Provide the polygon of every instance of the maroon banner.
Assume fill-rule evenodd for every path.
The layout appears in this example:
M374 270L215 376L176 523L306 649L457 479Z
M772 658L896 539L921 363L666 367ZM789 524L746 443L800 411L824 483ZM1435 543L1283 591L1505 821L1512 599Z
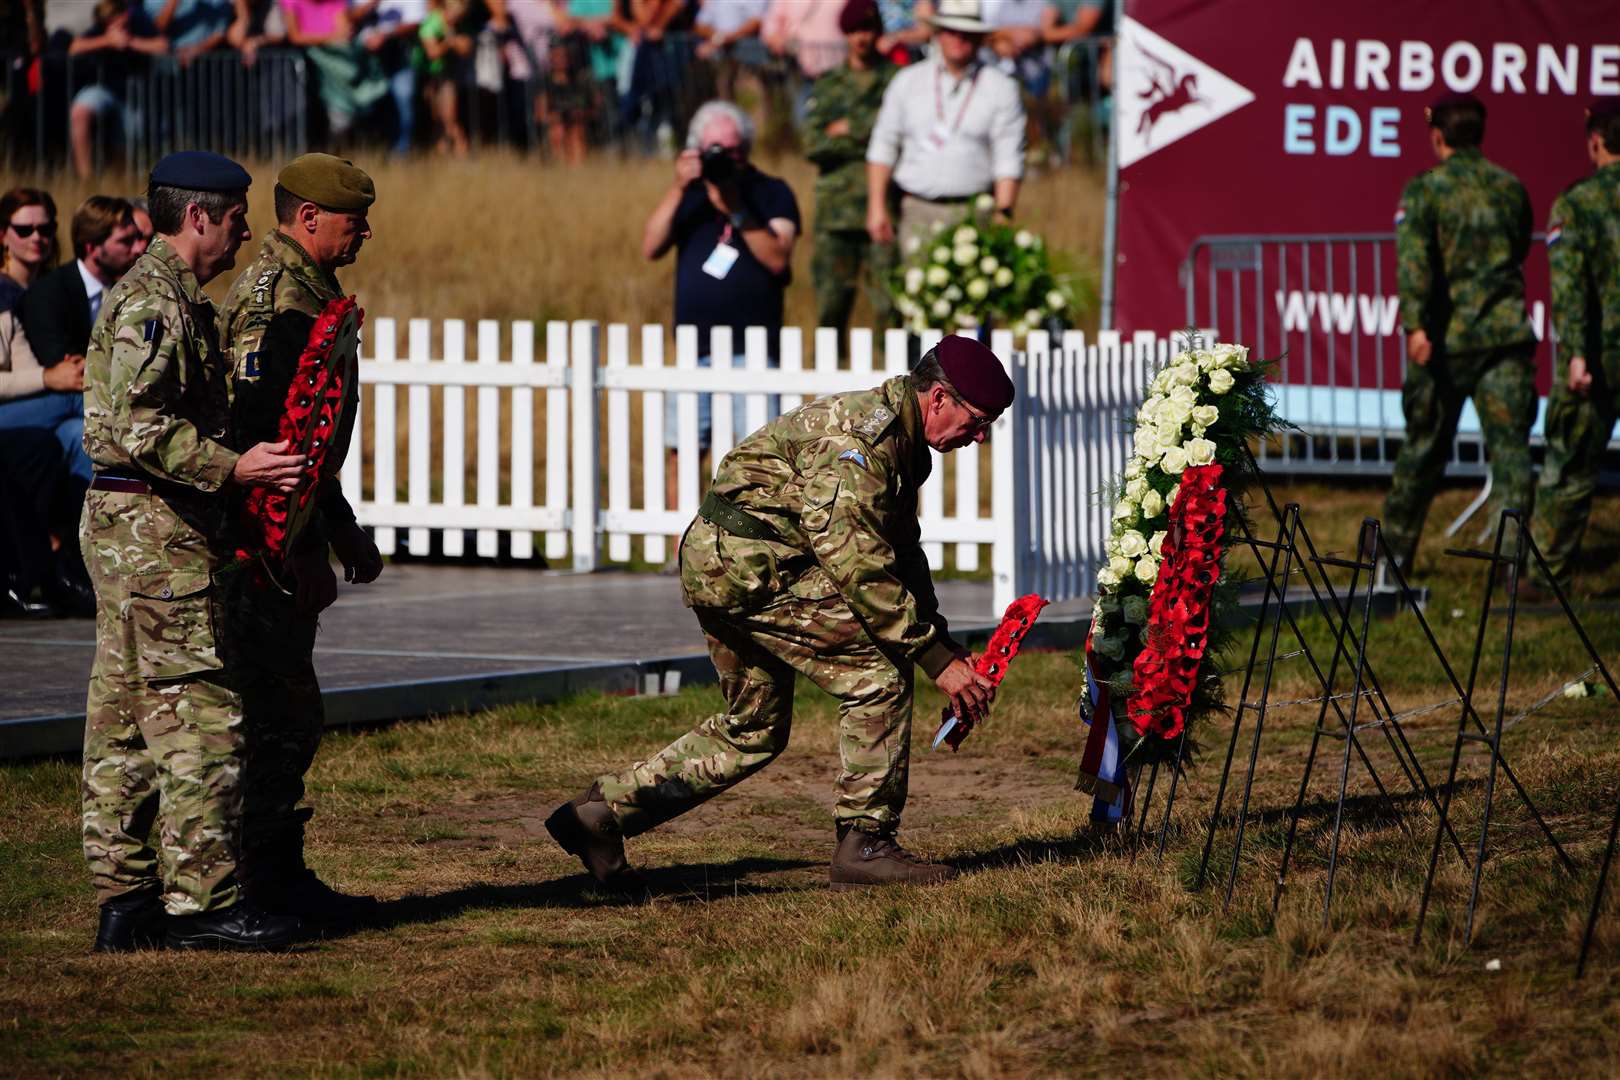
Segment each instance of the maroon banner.
M1286 350L1302 370L1284 370L1284 381L1398 387L1401 331L1395 310L1394 244L1384 241L1194 245L1202 237L1391 234L1401 190L1411 177L1434 165L1423 107L1445 92L1472 92L1487 105L1486 156L1518 175L1528 190L1539 231L1558 192L1592 170L1585 153L1584 108L1595 97L1620 94L1620 3L1615 0L1499 0L1495 2L1372 0L1346 5L1299 4L1293 0L1130 0L1120 23L1115 100L1120 172L1115 325L1126 333L1207 324L1271 357ZM1546 248L1537 242L1526 262L1528 315L1539 336L1546 333ZM1543 346L1541 383L1546 386L1550 352Z

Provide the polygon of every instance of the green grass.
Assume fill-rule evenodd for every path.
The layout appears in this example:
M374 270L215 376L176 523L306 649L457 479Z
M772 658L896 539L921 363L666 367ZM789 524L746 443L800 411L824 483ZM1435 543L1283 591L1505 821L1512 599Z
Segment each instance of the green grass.
M0 1059L11 1076L137 1076L940 1075L1111 1074L1233 1076L1613 1075L1620 1067L1620 911L1609 911L1586 979L1570 980L1584 914L1620 780L1613 699L1556 700L1508 731L1507 756L1578 862L1573 878L1561 873L1511 791L1500 786L1474 946L1461 943L1468 874L1448 849L1423 944L1410 943L1435 817L1406 792L1377 732L1364 735L1369 754L1399 799L1399 821L1377 811L1365 770L1354 766L1332 920L1323 927L1322 894L1341 743L1325 742L1279 912L1272 917L1272 889L1315 713L1308 705L1277 710L1268 718L1235 897L1224 911L1219 888L1191 889L1230 721L1203 730L1204 757L1182 785L1164 864L1088 830L1089 800L1070 790L1082 738L1072 715L1079 671L1071 655L1031 652L1015 668L990 723L952 756L923 748L941 699L920 691L906 836L917 849L958 861L964 878L935 890L834 894L824 887L837 726L832 702L801 687L792 747L759 777L629 847L655 887L645 904L600 894L542 832L543 817L597 773L652 751L719 705L712 686L665 698L588 697L329 736L311 777L310 859L327 879L383 897L386 925L286 956L89 955L95 910L77 848L77 767L52 760L0 770ZM1449 690L1408 614L1374 624L1375 667L1400 710L1444 699ZM1520 620L1510 716L1586 667L1558 618L1530 613ZM1436 632L1455 664L1473 643L1477 568L1450 564L1431 536L1419 560ZM1375 490L1295 488L1323 547L1348 548L1360 515L1377 510ZM1456 725L1455 708L1412 717L1407 734L1430 776L1444 773ZM1476 834L1486 759L1475 746L1465 756L1453 823L1465 841ZM1601 504L1588 590L1614 582L1616 504ZM1589 630L1610 659L1620 650L1620 619L1602 603L1584 603ZM1297 659L1280 669L1274 698L1309 694ZM1314 648L1331 642L1321 619L1303 620ZM1225 871L1231 827L1218 835L1214 863ZM1468 497L1447 491L1433 521ZM1495 659L1481 669L1481 686L1495 686Z

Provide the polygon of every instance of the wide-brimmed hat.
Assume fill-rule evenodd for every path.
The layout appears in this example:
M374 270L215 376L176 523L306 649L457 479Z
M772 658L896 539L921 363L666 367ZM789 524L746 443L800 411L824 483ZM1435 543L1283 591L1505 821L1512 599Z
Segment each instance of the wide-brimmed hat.
M964 33L987 34L993 29L983 18L983 5L981 0L937 0L935 11L926 21L935 28L947 29Z

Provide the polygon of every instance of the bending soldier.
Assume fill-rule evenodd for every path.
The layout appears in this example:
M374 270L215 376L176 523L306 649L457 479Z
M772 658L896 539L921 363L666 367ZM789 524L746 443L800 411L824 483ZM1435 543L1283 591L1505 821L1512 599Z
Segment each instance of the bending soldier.
M1620 410L1620 100L1606 98L1593 102L1586 115L1587 152L1597 170L1569 188L1554 203L1548 224L1547 243L1551 274L1553 324L1558 333L1561 365L1554 378L1546 419L1546 454L1540 483L1536 533L1549 569L1566 591L1589 517L1600 466Z
M546 824L553 837L601 882L623 887L637 880L624 862L623 841L695 807L768 764L788 743L795 675L802 675L840 701L842 771L837 782L837 844L829 876L836 887L945 881L955 869L918 860L895 840L907 791L913 663L935 680L961 717L981 718L993 691L947 632L919 540L917 492L931 469L930 448L945 453L978 441L1012 400L1013 387L995 354L975 341L952 335L924 356L917 368L872 390L821 397L772 422L743 441L722 461L709 494L683 538L679 556L684 597L704 631L728 707L651 757L596 780L584 794L556 809Z
M313 811L298 805L324 729L324 709L312 659L318 613L336 598L336 586L328 551L336 552L349 582L368 583L380 575L381 558L341 491L337 473L347 452L358 389L353 350L329 361L344 366L344 408L320 469L315 517L301 535L292 538L290 592L260 573L244 573L235 580L233 607L242 641L245 724L247 737L241 878L250 897L269 910L327 925L356 923L373 912L375 899L345 895L324 884L304 862L304 828ZM221 311L221 330L232 371L233 430L236 446L274 437L285 412L288 391L315 323L328 303L345 296L334 271L353 262L370 233L367 213L375 198L373 180L349 161L313 152L297 158L280 172L274 194L277 228L266 237L257 256L236 279Z
M105 299L91 338L85 372L85 449L97 469L84 509L80 536L97 597L97 649L89 685L84 755L84 846L101 907L97 951L121 951L158 942L167 909L166 943L177 948L276 948L295 942L303 930L299 920L270 915L243 898L237 876L243 737L239 670L230 646L218 575L230 555L223 532L229 489L234 484L295 488L306 460L281 444L261 443L239 454L228 445L226 368L216 342L216 315L201 286L233 264L236 251L249 234L246 223L248 175L238 164L214 154L185 151L162 159L152 171L148 198L157 238Z
M1407 333L1407 369L1401 397L1407 429L1383 512L1384 535L1403 570L1411 570L1426 515L1447 462L1465 401L1473 397L1491 469L1494 505L1529 510L1532 492L1529 435L1535 416L1534 337L1526 316L1522 266L1531 242L1532 220L1528 197L1519 180L1480 154L1485 124L1485 106L1469 95L1447 95L1427 109L1432 149L1441 164L1415 177L1404 189L1396 219L1401 323Z

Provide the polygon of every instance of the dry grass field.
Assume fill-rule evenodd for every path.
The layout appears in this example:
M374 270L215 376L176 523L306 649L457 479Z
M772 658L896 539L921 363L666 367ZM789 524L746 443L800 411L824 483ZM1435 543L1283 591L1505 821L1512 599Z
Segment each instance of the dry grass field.
M467 161L396 161L362 156L356 161L375 178L379 198L370 216L374 235L355 265L342 272L344 285L359 296L370 317L447 319L593 319L634 325L669 322L673 299L673 258L649 265L639 255L645 218L673 180L669 162L595 157L576 170L547 164L493 149ZM1101 177L1079 168L1033 175L1020 202L1020 218L1085 267L1093 267L1101 247L1103 205ZM96 191L134 195L145 178L107 176L88 183L56 174L45 179L65 220L84 197ZM813 326L815 311L809 273L810 243L798 244L786 315L788 325ZM812 225L814 168L801 158L761 159L759 166L786 179L797 193L807 232ZM257 237L274 226L270 195L280 163L249 163L255 181L250 193L250 221ZM228 286L228 273L208 289L218 298ZM869 325L868 312L859 308L854 325ZM246 247L239 268L252 255Z
M1338 743L1331 746L1307 801L1299 857L1275 919L1271 887L1315 712L1299 707L1272 715L1260 759L1249 840L1230 911L1215 890L1190 888L1230 720L1212 722L1182 792L1163 864L1089 831L1088 800L1071 790L1082 736L1072 711L1080 680L1074 656L1037 652L1014 668L991 723L953 756L915 747L906 835L916 848L955 861L964 877L938 889L834 895L824 887L837 722L829 700L801 689L793 747L763 774L630 848L653 882L641 903L600 895L542 832L544 815L594 774L652 750L719 704L714 688L691 688L672 698L590 698L331 736L311 777L311 860L328 878L384 898L384 925L285 956L89 955L94 909L77 847L76 766L56 760L0 769L0 1061L7 1076L605 1077L1090 1075L1288 1077L1614 1076L1620 1069L1620 911L1611 906L1584 981L1570 978L1583 914L1620 778L1613 699L1556 700L1510 729L1508 755L1578 862L1568 878L1539 843L1523 809L1501 788L1475 944L1460 940L1467 875L1449 852L1423 944L1410 941L1434 817L1395 783L1400 818L1378 813L1364 772L1353 770L1340 879L1329 926L1322 926L1322 886ZM1510 716L1587 667L1558 619L1532 612L1520 618ZM1453 663L1462 663L1473 637L1478 566L1446 560L1434 535L1419 558L1431 620ZM1400 710L1444 699L1449 691L1406 615L1376 624L1376 667ZM1294 488L1322 547L1343 550L1380 496L1375 488ZM1620 586L1620 499L1600 504L1585 589ZM1442 710L1411 719L1408 732L1428 774L1443 775L1457 714ZM1468 750L1455 809L1464 838L1477 826L1485 757ZM1587 625L1610 658L1620 651L1620 615L1610 603L1586 600ZM1284 699L1309 692L1295 660L1274 689ZM1387 781L1397 775L1375 732L1367 748ZM916 710L921 732L941 702L926 688ZM1468 492L1443 494L1435 518L1457 511Z

